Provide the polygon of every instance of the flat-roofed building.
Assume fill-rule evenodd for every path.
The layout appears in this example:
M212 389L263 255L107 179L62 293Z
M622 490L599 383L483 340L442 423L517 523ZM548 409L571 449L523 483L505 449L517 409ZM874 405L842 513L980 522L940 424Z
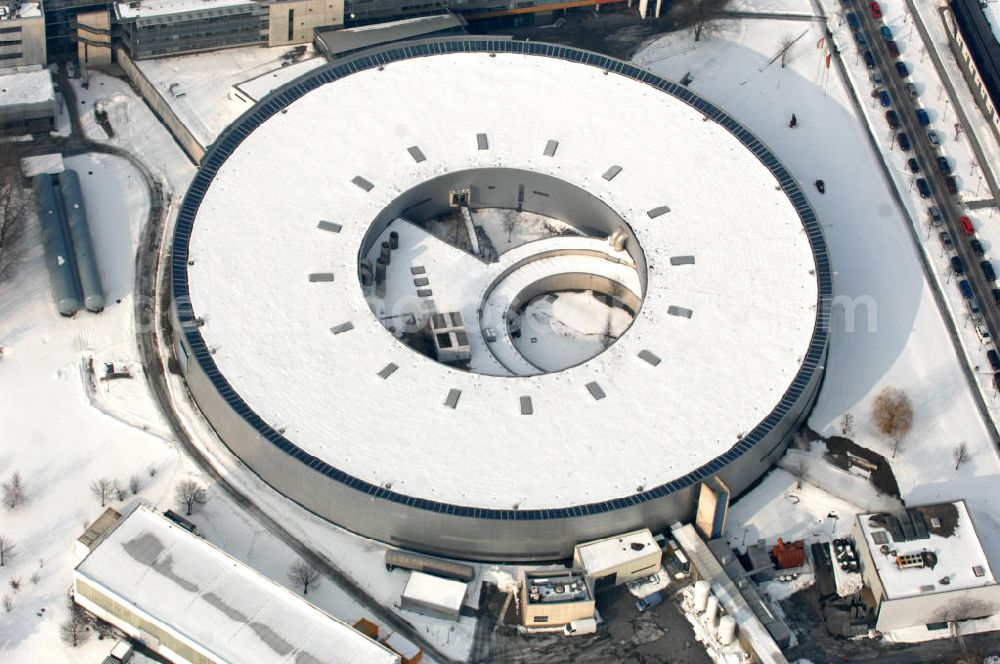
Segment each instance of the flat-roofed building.
M526 571L521 590L521 601L522 623L528 627L556 627L580 620L594 618L595 604L592 585L581 570L557 570L555 571Z
M321 662L332 664L401 664L399 655L215 547L172 522L147 505L138 504L98 539L85 559L74 569L74 601L101 619L106 620L172 662L243 664L270 661Z
M967 505L964 500L911 507L898 514L872 513L858 515L852 529L859 554L866 598L879 610L876 627L880 632L927 624L928 630L945 629L951 623L988 616L1000 612L1000 589L983 548Z
M984 114L992 124L995 132L1000 136L1000 71L1000 4L983 2L976 0L951 0L945 13L945 21L957 59L962 68L967 82Z
M50 71L38 65L34 66L10 69L0 69L0 131L13 135L46 133L54 128L57 105Z
M618 585L649 576L656 573L660 569L662 552L649 529L642 529L620 535L577 545L574 550L573 563L574 567L583 570L594 583L597 590Z
M0 67L16 67L46 63L45 24L40 2L18 2L18 0L1 0L0 5Z

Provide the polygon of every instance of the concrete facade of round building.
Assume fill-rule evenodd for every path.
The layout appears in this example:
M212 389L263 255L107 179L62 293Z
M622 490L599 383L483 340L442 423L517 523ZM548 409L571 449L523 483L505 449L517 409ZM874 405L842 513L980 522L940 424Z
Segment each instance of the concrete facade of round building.
M629 64L592 53L546 44L466 38L407 44L337 62L280 89L234 123L209 151L179 211L172 249L173 320L178 361L200 409L229 449L268 484L314 513L353 531L391 544L456 557L495 560L542 560L568 557L575 543L639 527L659 528L692 517L700 481L717 474L738 495L773 464L811 407L822 379L827 349L831 274L821 227L798 184L759 140L719 108L678 85ZM548 290L575 290L577 284L596 293L621 289L635 318L626 332L592 359L547 372L517 355L504 323L488 319ZM359 279L358 263L392 229L401 246L386 269L406 272L440 311L461 311L483 364L466 372L419 354L384 328L393 312L373 306ZM447 195L466 191L472 208L513 208L574 224L582 232L526 242L486 261L437 242L406 217L428 218L448 207Z

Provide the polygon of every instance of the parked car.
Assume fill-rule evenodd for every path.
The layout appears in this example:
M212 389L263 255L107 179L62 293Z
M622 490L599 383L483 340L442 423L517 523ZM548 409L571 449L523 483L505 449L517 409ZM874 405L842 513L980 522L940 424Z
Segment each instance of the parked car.
M939 238L944 248L948 249L949 248L953 247L953 242L949 232L947 231L941 231L939 234Z
M663 595L659 592L655 592L643 598L637 599L635 603L636 608L641 612L643 612L660 604L663 602Z
M957 256L953 256L950 260L951 270L957 275L964 275L965 273L964 263L962 262L961 258Z
M899 57L900 53L897 43L894 40L886 42L886 46L890 55L894 58Z
M962 215L960 219L960 224L962 228L964 233L968 236L974 235L975 231L974 226L970 218L966 215Z
M907 161L907 165L911 173L916 173L920 171L919 161L915 158L909 158Z
M873 69L875 66L875 62L873 54L870 50L866 50L863 54L863 58L868 69Z
M860 30L861 26L859 18L855 13L851 12L846 14L846 19L851 30L856 31Z
M912 148L909 138L905 132L899 131L897 137L898 143L903 151L908 151Z
M987 357L990 364L993 370L996 371L1000 370L1000 354L994 349L990 349L987 353Z
M974 296L966 301L967 306L969 310L970 316L975 320L982 320L982 313L977 301Z
M970 240L970 246L973 250L974 253L978 256L984 256L985 252L984 247L979 239L974 238Z
M982 270L984 275L988 281L994 282L998 279L994 268L990 260L984 260L980 262L980 266Z
M863 32L858 31L854 33L855 40L860 49L864 49L868 47L868 44Z
M959 288L962 295L964 299L969 299L973 297L973 292L970 283L964 279L959 282Z
M952 172L952 168L947 158L943 156L937 156L936 161L940 171L944 175L950 175Z
M957 181L955 177L951 175L944 177L945 184L947 189L950 194L954 195L958 195L958 190Z
M906 78L910 76L910 72L907 66L904 62L898 61L894 63L897 74L900 78Z
M883 107L887 107L891 106L891 98L888 92L884 90L879 92L879 98L880 102Z
M897 129L899 126L899 119L898 115L894 110L890 109L885 112L885 117L888 124L891 129Z
M994 301L996 305L1000 305L1000 288L995 288L991 290L991 293L994 299Z
M880 73L876 70L871 72L871 78L873 85L877 88L882 88L884 85L884 80Z
M598 623L593 617L584 619L573 621L564 626L564 635L569 636L579 636L593 634L597 632Z
M911 82L907 82L904 87L905 89L912 98L916 98L919 96L915 84Z
M929 115L926 110L922 108L918 108L915 113L918 121L921 126L926 126L930 124L930 120Z
M983 343L990 341L991 335L988 329L984 324L980 323L975 326L975 329L977 334Z
M929 186L926 180L922 178L917 178L915 183L921 198L930 198L931 192Z
M883 14L879 3L875 0L871 0L868 4L872 17L877 20L882 18Z
M884 41L889 41L893 40L893 35L892 31L890 27L885 25L880 26L880 33Z
M928 140L933 148L939 147L941 143L940 138L938 134L935 130L928 130L927 133Z
M943 218L939 209L937 206L929 206L928 212L932 225L938 225L943 222Z

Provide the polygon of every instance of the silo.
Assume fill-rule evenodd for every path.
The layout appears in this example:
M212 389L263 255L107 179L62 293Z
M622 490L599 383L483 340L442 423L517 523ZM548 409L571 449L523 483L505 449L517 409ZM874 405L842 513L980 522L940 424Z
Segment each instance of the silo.
M62 213L52 176L48 174L42 174L34 177L34 188L36 196L36 203L40 220L46 267L48 271L54 302L59 313L64 316L73 316L81 306L81 293L75 265L75 260L69 244L69 235Z
M718 598L714 594L710 594L708 598L705 613L705 617L710 625L714 625L716 617L718 612L719 602Z
M709 582L705 580L697 580L694 586L694 607L697 612L702 612L706 609L710 588Z
M734 641L737 627L735 619L730 615L725 615L719 620L718 633L720 642L724 645L729 645Z
M93 250L82 192L77 173L72 170L67 170L58 175L62 201L73 249L85 306L90 312L101 312L106 304L95 255Z

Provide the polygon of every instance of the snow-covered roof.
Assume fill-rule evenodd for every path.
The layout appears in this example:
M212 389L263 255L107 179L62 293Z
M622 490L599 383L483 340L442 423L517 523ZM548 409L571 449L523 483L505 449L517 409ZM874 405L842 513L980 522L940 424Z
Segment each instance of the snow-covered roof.
M314 661L335 664L380 663L399 664L397 655L200 538L173 524L150 507L140 503L132 512L126 515L77 567L75 574L102 588L126 606L156 620L213 655L216 661L233 663Z
M1000 0L984 0L980 5L996 39L1000 43Z
M121 18L151 17L190 12L212 10L242 5L252 6L256 4L250 0L142 0L138 2L131 0L115 4L117 15Z
M461 608L468 586L465 582L444 578L416 571L412 571L401 596L436 606L444 607L457 611Z
M312 70L325 63L324 58L314 57L287 66L283 66L241 82L234 86L238 90L253 101L258 101L271 91Z
M594 575L637 559L646 557L653 553L660 553L659 547L649 529L643 529L617 536L578 545L574 557L579 559L582 567L589 575Z
M520 54L479 52L417 57L354 73L312 90L254 130L219 168L199 206L189 245L188 286L194 313L205 322L199 331L227 382L258 415L302 450L363 481L411 496L475 507L535 509L562 507L626 497L692 472L730 449L772 412L800 369L812 339L818 298L816 266L800 217L774 175L734 135L689 104L630 77L562 59ZM541 172L568 182L601 199L627 222L641 244L649 266L644 304L631 328L603 354L565 371L523 378L478 375L439 364L396 341L370 311L357 277L358 250L372 219L400 194L433 177L456 170L498 166ZM334 272L334 282L309 283L313 272ZM339 234L316 229L321 219L342 225ZM607 397L596 402L585 386L596 381ZM462 391L457 409L444 405L451 389ZM521 396L532 397L533 415L521 415ZM377 373L392 362L400 368L386 380ZM406 149L417 145L427 158L417 163ZM671 265L674 256L694 256L695 264ZM352 182L358 175L375 184L368 192ZM542 155L548 140L559 141L555 156ZM353 330L331 335L331 328L350 321ZM662 360L656 366L639 358L644 350ZM476 149L478 133L488 134L488 149ZM623 168L612 180L602 177L612 164ZM674 306L694 312L690 318L669 314ZM664 205L671 211L655 218L650 212Z
M918 512L930 537L924 538L903 537L901 541L895 540L889 529L883 526L884 516L869 514L857 515L858 523L864 536L864 543L869 549L887 598L892 599L924 594L959 590L996 584L996 580L976 531L965 501L961 500L948 503L911 507L907 510ZM902 567L899 562L900 556L919 555L926 552L933 554L932 565ZM908 517L905 513L892 516L909 530ZM920 536L922 532L918 525L916 532ZM940 581L947 577L948 582L944 584Z
M40 67L28 70L23 69L9 73L0 73L0 107L49 104L55 104L55 95L51 75L48 69Z

